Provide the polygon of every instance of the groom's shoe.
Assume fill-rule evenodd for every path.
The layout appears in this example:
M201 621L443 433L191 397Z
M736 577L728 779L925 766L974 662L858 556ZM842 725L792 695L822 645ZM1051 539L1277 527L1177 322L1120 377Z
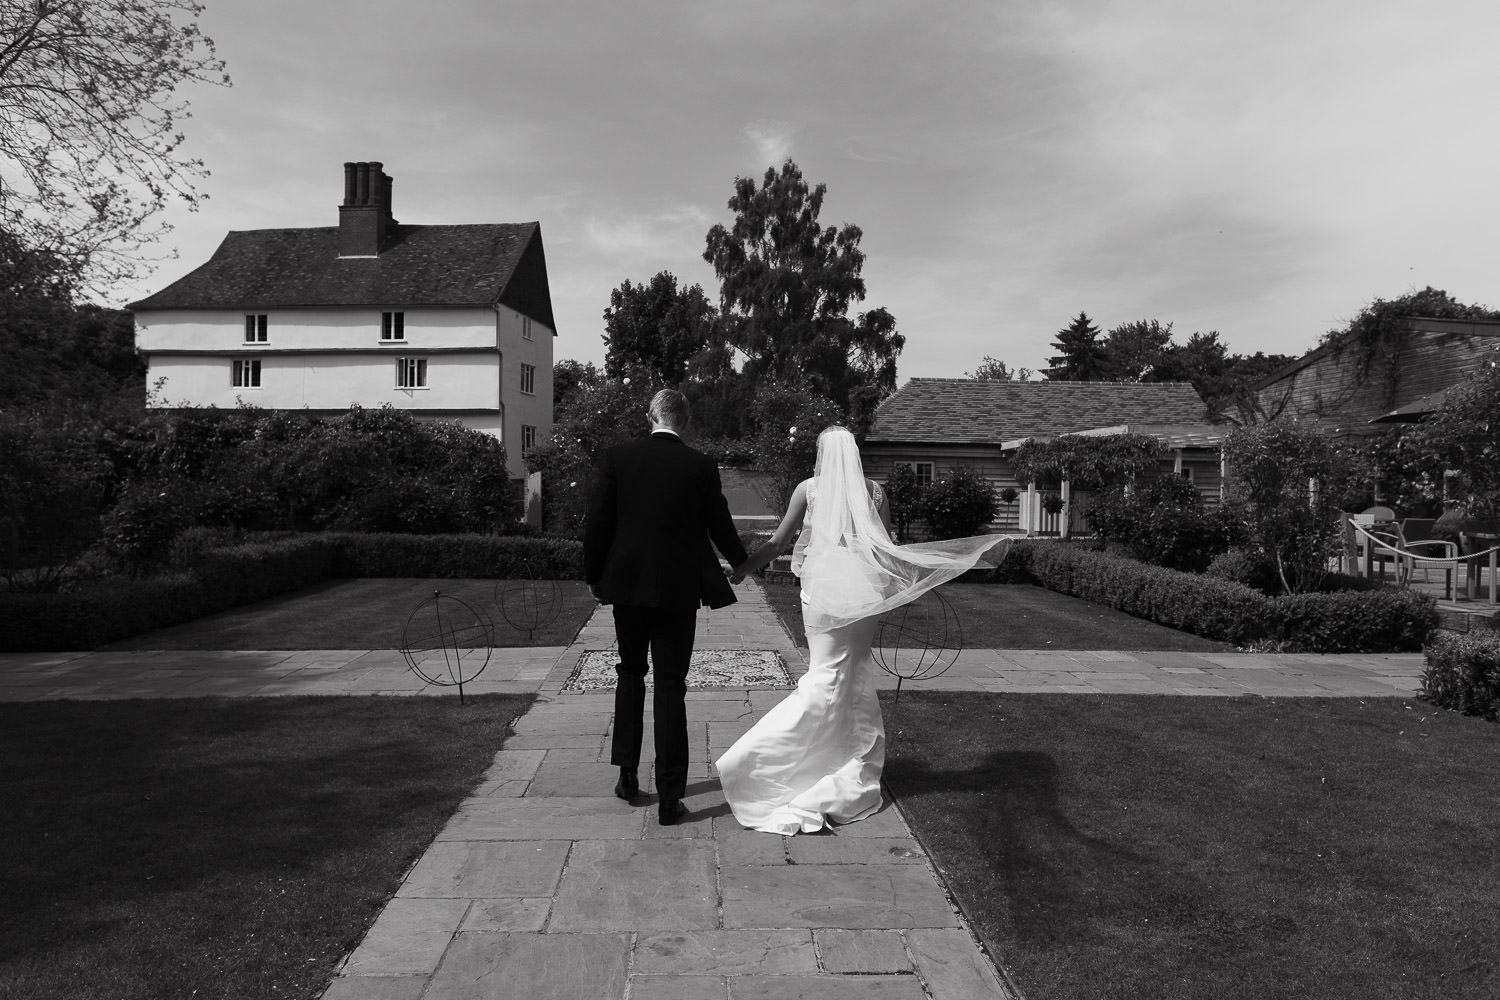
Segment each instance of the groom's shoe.
M659 813L658 820L660 826L672 826L685 819L688 815L688 811L680 800L662 800L659 805Z
M638 778L635 770L622 767L620 771L620 776L614 789L614 794L618 797L627 801L635 799L640 793Z

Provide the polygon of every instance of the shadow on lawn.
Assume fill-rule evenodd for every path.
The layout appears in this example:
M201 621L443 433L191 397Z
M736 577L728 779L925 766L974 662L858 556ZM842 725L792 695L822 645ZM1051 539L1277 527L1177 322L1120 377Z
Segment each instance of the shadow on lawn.
M353 944L412 859L440 830L464 792L478 779L507 728L510 707L527 701L501 696L461 707L447 699L419 705L415 700L303 698L92 703L46 702L0 707L6 775L1 783L10 815L0 834L1 896L0 965L25 978L72 960L100 960L103 948L181 967L179 979L230 974L243 978L232 995L254 995L262 964L289 964L294 978L323 975L304 958L286 962L295 948L319 954L329 967ZM180 948L208 958L183 964Z
M972 828L985 831L984 840L966 845L1000 874L1011 919L1018 934L1060 939L1084 929L1097 902L1077 876L1080 871L1124 864L1146 864L1150 860L1125 847L1086 833L1073 823L1060 802L1058 762L1049 754L1033 751L995 751L968 769L946 769L922 759L901 758L888 763L884 778L907 814L920 811L930 818L922 823L910 823L930 854L935 853L923 833L946 838L967 824L950 810L961 808L980 811ZM970 909L965 881L945 872L966 910Z

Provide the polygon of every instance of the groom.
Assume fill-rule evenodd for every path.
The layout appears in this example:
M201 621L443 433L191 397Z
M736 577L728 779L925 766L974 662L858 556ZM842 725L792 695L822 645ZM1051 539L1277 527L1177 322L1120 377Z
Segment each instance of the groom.
M613 605L619 657L611 763L621 768L614 794L629 801L639 795L638 769L642 739L648 648L654 670L654 730L660 825L673 825L687 813L681 802L685 793L688 763L685 693L699 604L719 609L737 600L713 552L713 546L734 566L748 558L730 516L715 461L686 445L681 438L691 421L688 400L678 391L668 389L658 392L649 404L650 436L607 449L600 462L585 528L585 579L597 601Z

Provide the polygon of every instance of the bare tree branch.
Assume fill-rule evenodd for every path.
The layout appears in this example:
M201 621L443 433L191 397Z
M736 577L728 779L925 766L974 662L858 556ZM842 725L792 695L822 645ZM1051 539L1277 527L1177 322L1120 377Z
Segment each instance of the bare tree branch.
M79 285L100 290L142 271L141 250L171 230L158 216L172 199L196 209L205 197L194 184L209 174L202 160L183 154L180 123L190 117L187 101L177 98L177 87L188 82L227 86L230 81L212 43L196 23L204 7L193 0L0 0L0 225L29 246L63 261Z

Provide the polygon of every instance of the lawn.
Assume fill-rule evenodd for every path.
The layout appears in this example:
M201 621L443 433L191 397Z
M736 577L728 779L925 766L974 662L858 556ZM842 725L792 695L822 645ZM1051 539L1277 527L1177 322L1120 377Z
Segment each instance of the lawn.
M417 858L477 783L530 695L457 698L346 698L310 697L0 704L0 795L6 814L0 839L0 997L34 1000L314 997L359 940Z
M1103 606L1027 584L952 584L941 587L942 596L949 602L961 628L964 648L1021 649L1227 651L1235 647L1149 622ZM797 586L790 584L762 583L767 599L799 646L806 646ZM907 624L918 622L914 616Z
M889 743L886 783L978 933L1030 1000L1151 997L1155 1000L1364 1000L1381 997L1487 1000L1500 994L1500 802L1500 727L1408 700L1212 698L961 694L914 691L896 704L884 693Z
M533 594L541 598L528 606L525 594L511 589L528 586L528 582L481 579L358 578L328 581L274 598L110 644L107 649L213 649L218 650L399 649L408 619L435 591L462 600L494 623L494 648L568 646L598 606L582 581L535 581ZM528 614L528 608L550 610L547 615ZM527 629L541 619L544 627Z

